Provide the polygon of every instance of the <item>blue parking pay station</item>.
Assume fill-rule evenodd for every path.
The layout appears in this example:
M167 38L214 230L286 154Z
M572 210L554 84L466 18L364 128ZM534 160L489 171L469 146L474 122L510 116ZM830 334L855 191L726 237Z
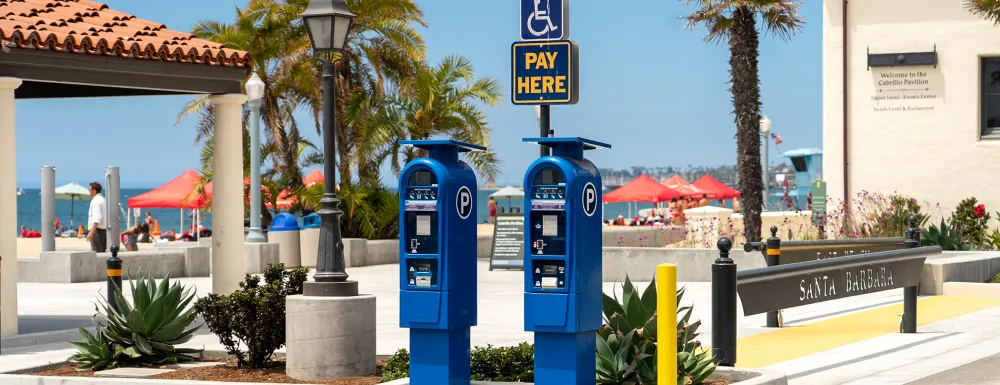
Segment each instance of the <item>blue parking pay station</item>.
M596 166L582 156L586 149L609 149L610 145L582 138L551 138L526 138L523 142L534 143L551 148L552 155L539 158L529 167L524 179L525 199L525 283L524 304L525 330L534 332L535 352L535 385L571 384L593 385L596 377L596 332L602 325L602 253L601 177Z
M476 195L477 181L471 166L459 160L459 152L484 151L484 147L451 140L401 141L400 143L429 151L428 157L415 159L407 164L401 173L399 182L400 206L400 327L410 329L410 385L470 385L470 327L477 325L477 257Z

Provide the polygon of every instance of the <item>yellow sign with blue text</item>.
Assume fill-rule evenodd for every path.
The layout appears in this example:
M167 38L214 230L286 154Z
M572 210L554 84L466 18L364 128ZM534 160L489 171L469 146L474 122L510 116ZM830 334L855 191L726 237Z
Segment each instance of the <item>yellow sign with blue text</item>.
M576 42L564 40L541 42L517 42L512 45L512 89L511 96L513 104L531 105L552 104L576 104L579 98L579 76L578 72L579 52Z

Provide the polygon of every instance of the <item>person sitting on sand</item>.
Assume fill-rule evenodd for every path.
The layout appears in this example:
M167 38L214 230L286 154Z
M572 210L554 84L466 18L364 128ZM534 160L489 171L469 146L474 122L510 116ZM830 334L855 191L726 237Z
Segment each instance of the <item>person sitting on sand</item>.
M703 194L702 197L702 198L698 203L698 207L702 207L709 206L709 201L707 198L707 194Z
M144 236L148 239L149 228L147 222L142 222L137 225L130 228L122 232L121 235L126 238L124 243L126 251L138 251L137 243L141 233L146 235Z

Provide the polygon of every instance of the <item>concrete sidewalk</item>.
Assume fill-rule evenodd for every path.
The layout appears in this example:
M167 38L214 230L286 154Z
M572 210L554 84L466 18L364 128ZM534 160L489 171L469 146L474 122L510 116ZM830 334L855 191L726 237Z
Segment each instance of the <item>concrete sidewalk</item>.
M995 328L1000 306L920 326L918 334L906 335L889 330L876 332L873 338L767 366L788 373L792 384L837 384L876 378L877 382L853 382L860 384L902 384L935 374L1000 352L1000 328ZM523 271L489 271L486 261L479 263L479 323L471 331L472 345L506 346L532 340L532 334L523 330ZM89 327L97 296L103 296L104 283L57 284L19 283L19 308L24 331L59 330L78 322ZM359 282L361 292L377 296L377 355L390 355L400 348L408 348L408 330L399 328L398 265L384 265L348 269L351 279ZM787 328L810 324L902 303L902 290L893 290L788 309L782 314ZM0 358L0 373L63 361L75 352L67 342L4 350ZM694 305L693 320L702 320L701 342L711 342L711 283L682 283L687 289L681 306ZM737 315L738 335L743 338L776 330L764 327L765 320L762 314L748 317ZM186 345L211 350L223 350L213 334L201 334ZM200 297L210 292L211 278L179 278L179 282L197 287ZM620 283L604 283L605 293L620 292ZM636 286L642 290L649 282L637 282Z

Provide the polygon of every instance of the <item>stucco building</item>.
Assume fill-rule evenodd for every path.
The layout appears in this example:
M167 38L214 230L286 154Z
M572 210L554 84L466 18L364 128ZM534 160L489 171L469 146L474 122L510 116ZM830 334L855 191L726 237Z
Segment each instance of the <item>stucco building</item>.
M824 0L823 25L823 177L828 183L828 195L835 199L864 190L906 194L931 205L941 203L941 212L947 216L964 197L975 196L992 212L1000 211L1000 29L991 22L970 14L958 0Z

